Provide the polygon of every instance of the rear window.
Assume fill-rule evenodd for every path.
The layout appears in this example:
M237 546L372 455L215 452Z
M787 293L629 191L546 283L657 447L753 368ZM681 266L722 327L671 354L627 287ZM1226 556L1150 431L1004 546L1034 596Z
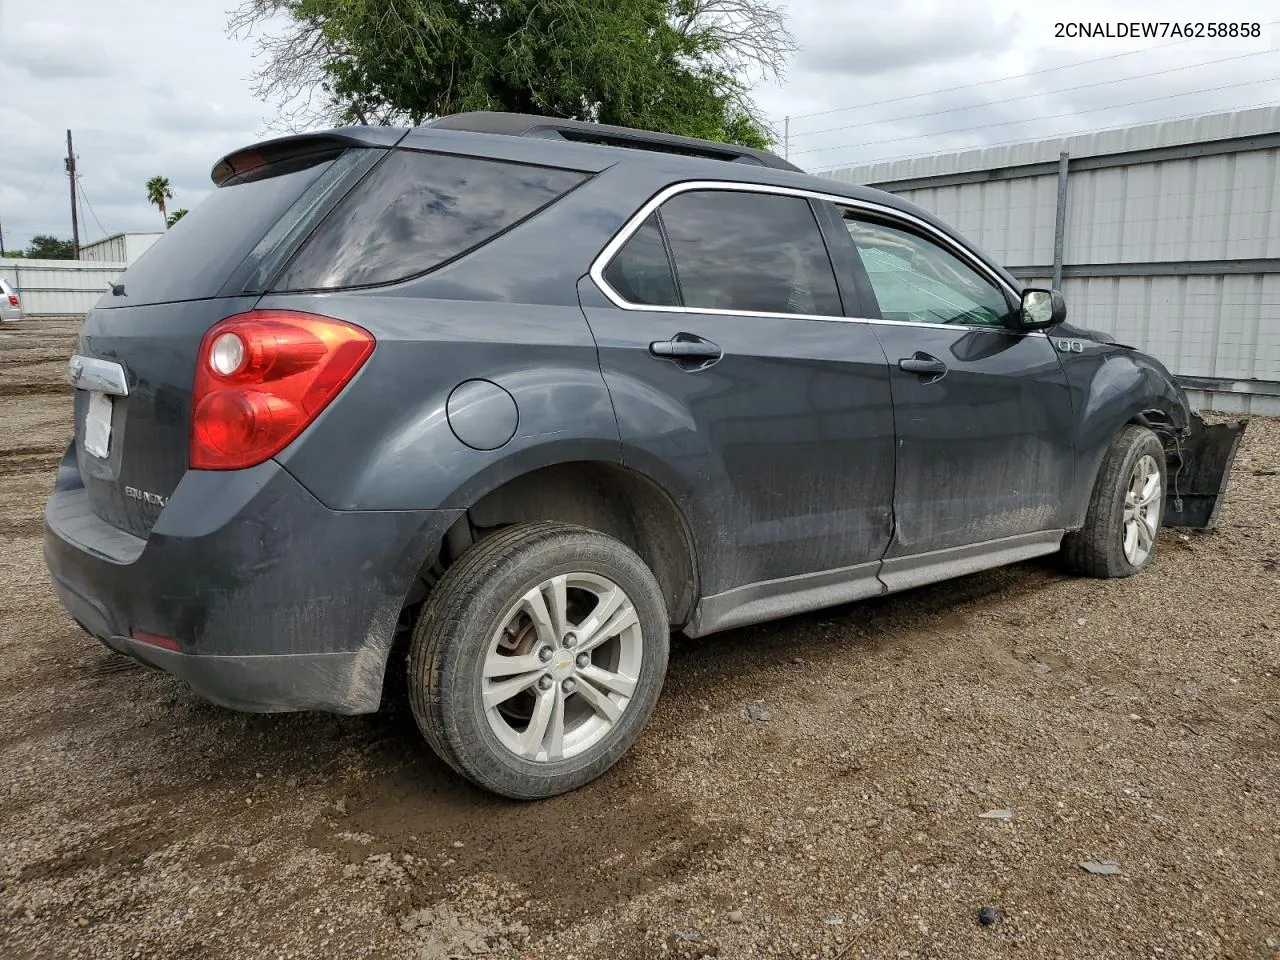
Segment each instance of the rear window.
M567 193L588 177L580 172L507 162L395 149L335 208L275 283L275 290L329 289L387 283L420 275L470 251Z
M284 161L261 168L242 179L229 181L210 195L146 251L120 278L126 293L121 297L107 295L102 306L122 306L217 297L230 275L302 194L332 165L336 154L332 152Z

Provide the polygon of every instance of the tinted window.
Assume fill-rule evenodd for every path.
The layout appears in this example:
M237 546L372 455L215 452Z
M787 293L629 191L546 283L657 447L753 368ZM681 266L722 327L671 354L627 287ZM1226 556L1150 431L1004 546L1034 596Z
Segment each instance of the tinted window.
M332 212L275 284L276 289L334 288L391 282L420 274L478 246L575 187L586 175L571 171L449 155L398 150L392 152Z
M281 162L254 170L250 179L232 180L218 188L158 240L117 280L126 288L124 297L105 296L101 305L111 307L216 297L238 265L304 192L333 164L334 153L324 156Z
M924 323L1005 326L1011 311L1008 303L998 288L958 258L933 242L893 226L849 218L846 223L864 265L884 319Z
M605 281L624 299L635 304L666 306L678 306L680 301L670 263L655 213L650 216L613 259L604 272Z
M729 191L700 191L678 194L660 208L686 306L772 313L787 313L838 316L842 313L833 270L816 220L806 200L796 197Z

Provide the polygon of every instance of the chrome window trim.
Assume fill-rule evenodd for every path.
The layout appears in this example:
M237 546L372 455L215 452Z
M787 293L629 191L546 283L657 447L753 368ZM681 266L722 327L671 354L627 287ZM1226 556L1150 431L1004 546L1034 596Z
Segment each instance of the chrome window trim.
M624 310L665 313L770 318L784 317L798 319L885 325L952 330L980 330L993 333L1047 336L1041 331L1023 331L972 324L940 324L829 315L784 314L712 308L634 304L624 298L608 284L604 277L606 267L650 215L667 200L682 193L709 190L770 194L831 202L839 207L866 212L903 223L934 238L1016 300L1018 292L970 251L937 228L910 214L876 203L799 188L730 181L686 181L668 186L652 197L624 224L592 262L588 275L611 303Z

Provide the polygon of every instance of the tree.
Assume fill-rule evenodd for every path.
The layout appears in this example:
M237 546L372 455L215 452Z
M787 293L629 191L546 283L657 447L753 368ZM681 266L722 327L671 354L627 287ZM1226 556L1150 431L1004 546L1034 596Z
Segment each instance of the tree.
M258 97L281 104L280 125L292 129L332 124L413 122L462 111L498 109L607 122L761 146L768 143L769 128L747 94L754 79L778 76L795 45L773 0L244 0L227 22L232 37L259 34L256 52L263 60L253 77ZM287 22L283 32L262 34L269 23Z
M170 228L181 219L189 212L187 208L179 208L167 217L166 224L166 228Z
M34 259L52 259L71 260L76 258L73 241L69 239L63 240L50 235L35 235L26 251L26 257Z
M170 225L166 213L166 201L173 199L173 194L167 177L155 175L146 182L146 190L148 202L153 205L157 206L167 229Z

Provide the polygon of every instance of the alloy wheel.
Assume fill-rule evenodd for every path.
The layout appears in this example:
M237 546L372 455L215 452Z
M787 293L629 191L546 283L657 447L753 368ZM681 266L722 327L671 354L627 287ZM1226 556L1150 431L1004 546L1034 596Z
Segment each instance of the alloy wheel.
M1163 490L1159 467L1152 455L1145 455L1136 460L1125 496L1122 532L1124 555L1131 565L1138 566L1145 562L1154 548L1163 504Z
M582 572L557 575L526 592L508 608L487 649L481 682L484 710L492 731L508 750L527 761L554 762L572 757L601 743L616 725L634 696L643 658L643 640L636 608L623 589L604 576Z

